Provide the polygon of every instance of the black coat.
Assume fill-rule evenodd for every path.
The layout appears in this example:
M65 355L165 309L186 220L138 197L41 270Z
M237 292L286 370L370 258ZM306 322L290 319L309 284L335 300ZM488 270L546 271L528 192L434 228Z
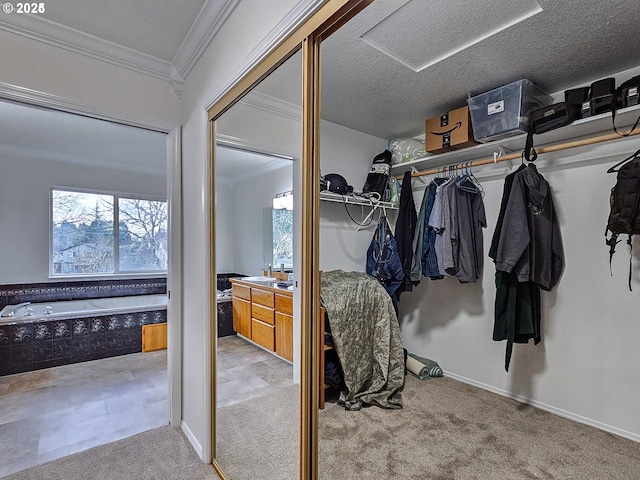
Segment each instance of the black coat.
M402 183L398 215L395 227L395 235L398 252L404 273L403 282L397 290L396 293L398 300L401 292L406 291L411 291L414 283L410 281L413 256L413 251L412 244L415 232L417 220L417 215L412 192L411 181L411 174L408 170L404 175Z

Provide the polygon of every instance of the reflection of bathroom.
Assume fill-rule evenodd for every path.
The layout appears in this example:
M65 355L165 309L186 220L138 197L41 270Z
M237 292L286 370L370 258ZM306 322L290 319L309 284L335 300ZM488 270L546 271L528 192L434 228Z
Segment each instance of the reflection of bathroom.
M225 407L256 396L260 396L293 383L293 192L293 160L236 148L225 147L219 144L216 150L217 335L218 339L218 407Z

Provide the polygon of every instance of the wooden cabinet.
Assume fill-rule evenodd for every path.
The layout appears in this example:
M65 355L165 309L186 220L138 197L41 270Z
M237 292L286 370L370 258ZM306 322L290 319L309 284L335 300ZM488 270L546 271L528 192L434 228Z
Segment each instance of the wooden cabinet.
M231 279L232 284L233 306L233 320L234 330L239 334L281 357L289 361L293 361L293 321L292 294L285 290L244 282L240 279Z
M275 331L276 335L275 340L275 348L276 354L290 361L293 361L293 316L284 313L276 312L275 319Z
M142 325L142 352L148 352L167 348L167 323L165 323Z
M251 338L251 302L242 298L234 296L232 297L233 307L233 329L239 334L247 338ZM234 294L236 290L234 285Z
M293 361L293 304L291 295L284 295L275 293L275 308L276 312L275 316L276 334L276 353L280 356L290 361Z

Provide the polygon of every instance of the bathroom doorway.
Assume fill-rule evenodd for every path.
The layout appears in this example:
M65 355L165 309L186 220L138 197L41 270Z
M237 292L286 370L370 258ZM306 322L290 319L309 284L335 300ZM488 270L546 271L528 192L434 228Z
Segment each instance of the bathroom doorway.
M0 115L3 126L0 136L0 206L5 227L0 234L0 244L7 253L0 260L0 310L10 306L12 313L0 322L0 444L6 446L0 455L0 476L169 423L169 383L167 349L142 353L142 328L169 325L166 301L170 246L167 161L168 155L167 132L160 132L9 101L0 101ZM148 299L139 309L130 300ZM68 216L59 222L58 214L67 207Z

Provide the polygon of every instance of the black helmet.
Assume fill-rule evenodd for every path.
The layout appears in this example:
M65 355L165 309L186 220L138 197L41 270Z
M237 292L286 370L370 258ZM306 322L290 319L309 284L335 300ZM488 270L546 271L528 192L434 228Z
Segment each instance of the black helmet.
M331 173L324 176L324 181L325 179L327 185L327 189L332 192L340 194L345 194L353 191L353 187L347 184L346 179L340 175L335 173Z

